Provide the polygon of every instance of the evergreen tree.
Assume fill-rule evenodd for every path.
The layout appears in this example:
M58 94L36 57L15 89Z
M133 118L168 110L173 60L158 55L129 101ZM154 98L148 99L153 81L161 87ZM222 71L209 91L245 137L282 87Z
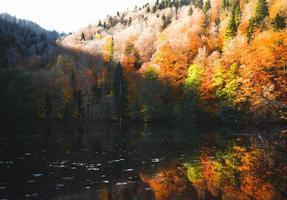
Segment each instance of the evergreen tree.
M240 23L240 6L238 1L233 1L232 9L230 18L229 20L227 29L225 37L230 38L236 35L238 27Z
M107 27L106 23L105 21L103 25L104 29L108 28Z
M125 109L125 91L124 76L122 67L120 63L119 62L114 73L113 88L113 95L115 108L116 114L118 116L116 116L120 123L122 122L123 117Z
M155 13L157 11L157 7L155 6L153 6L152 11L152 13Z
M229 6L229 1L227 0L222 0L221 2L221 6L223 10L226 10Z
M236 23L234 15L232 15L229 20L225 36L228 38L230 38L236 35L237 29Z
M132 18L130 17L128 22L128 26L130 26L132 22Z
M237 29L240 23L241 14L239 1L234 0L233 3L232 9L232 13L234 16Z
M198 8L202 9L203 5L203 0L194 0L194 5L197 9Z
M112 27L113 25L113 19L111 15L109 18L109 26Z
M193 12L192 6L189 7L188 15L191 16L192 16Z
M148 5L146 12L149 13L150 11L150 7Z
M85 40L84 41L86 40L85 37L84 33L82 32L81 36L81 40Z
M273 18L271 23L273 27L274 30L277 31L284 29L286 26L286 17L284 16L279 15L279 13L277 13L277 15Z
M203 9L203 13L206 14L209 9L211 8L211 4L210 0L207 0L204 5Z
M167 29L167 27L171 22L171 21L170 17L166 17L163 13L162 19L163 23L162 28L163 31L166 27Z
M98 26L102 26L102 24L101 19L98 24Z
M268 6L266 0L258 0L256 6L256 8L254 18L254 22L258 25L268 16L269 16Z
M247 36L248 42L249 44L252 39L254 31L254 19L252 16L249 20L249 24L247 30Z

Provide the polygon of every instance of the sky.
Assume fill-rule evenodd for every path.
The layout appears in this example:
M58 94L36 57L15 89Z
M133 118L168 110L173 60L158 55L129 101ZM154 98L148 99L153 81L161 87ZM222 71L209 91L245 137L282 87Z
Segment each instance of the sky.
M100 19L104 19L108 14L115 15L117 11L125 11L128 9L133 9L136 5L141 6L148 2L150 2L153 0L0 0L0 13L7 13L14 16L18 18L30 20L37 23L44 28L48 30L55 30L59 32L74 32L90 24L95 24Z

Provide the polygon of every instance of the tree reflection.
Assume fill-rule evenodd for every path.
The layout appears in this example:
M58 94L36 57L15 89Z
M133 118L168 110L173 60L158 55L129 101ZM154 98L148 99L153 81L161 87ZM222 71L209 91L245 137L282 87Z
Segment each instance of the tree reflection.
M231 145L228 150L216 152L216 154L204 155L200 155L200 161L191 161L186 163L187 176L197 190L199 199L206 199L205 193L210 192L213 197L223 199L265 199L263 200L272 199L280 199L284 190L282 175L285 164L277 160L278 152L273 151L274 158L266 158L266 151L270 153L271 149L261 148L254 143L250 146L246 148L246 147L235 145Z
M263 137L260 135L249 135L242 138L237 138L229 141L223 150L216 147L209 147L203 146L198 151L196 155L183 162L175 161L170 161L169 166L165 166L153 171L152 175L146 172L140 173L140 179L152 189L156 199L160 200L171 199L233 199L248 200L250 199L263 200L284 199L285 184L286 178L286 162L284 159L286 152L277 150L283 148L275 148L274 143L279 147L284 147L285 141L282 142L282 135L278 134L272 139L273 145L268 145Z

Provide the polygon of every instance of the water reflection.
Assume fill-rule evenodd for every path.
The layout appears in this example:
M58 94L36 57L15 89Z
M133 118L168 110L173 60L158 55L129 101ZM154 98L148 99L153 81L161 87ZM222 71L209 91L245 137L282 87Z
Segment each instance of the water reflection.
M121 199L156 199L160 200L173 199L280 199L286 198L286 131L282 128L256 129L236 129L228 127L215 128L209 129L205 127L187 127L176 125L131 125L120 128L116 125L106 124L99 125L79 123L69 124L50 122L44 123L21 123L2 124L0 139L0 170L1 175L0 186L0 197L5 199L21 199L25 198L36 199Z

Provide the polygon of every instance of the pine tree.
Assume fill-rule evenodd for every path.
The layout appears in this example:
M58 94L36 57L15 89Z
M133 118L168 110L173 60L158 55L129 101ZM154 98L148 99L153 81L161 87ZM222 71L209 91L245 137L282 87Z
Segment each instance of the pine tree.
M150 11L150 7L148 5L146 12L149 13Z
M228 25L225 36L228 38L230 38L234 36L235 36L236 32L237 32L237 28L236 24L235 17L236 16L232 15L229 20Z
M273 18L271 23L273 27L274 31L278 31L284 29L286 26L286 17L284 16L280 16L278 12L277 15Z
M254 19L252 16L249 20L249 24L247 30L247 35L248 43L250 43L252 39L254 31Z
M117 118L121 124L123 118L125 107L125 97L124 76L122 67L120 63L119 62L114 73L113 88L113 94L115 109L117 117Z
M194 0L194 5L197 9L198 8L202 9L203 5L203 0Z
M152 13L155 13L157 11L157 7L155 6L153 6L152 11Z
M207 0L204 5L203 9L203 13L206 14L209 9L211 8L211 4L210 0Z
M86 40L85 37L84 33L82 32L81 36L81 40L85 40L84 41Z
M189 7L188 15L191 16L192 16L193 12L192 6Z
M101 19L98 24L98 26L102 26L102 24Z
M240 6L238 1L234 0L232 5L232 9L230 18L229 20L227 29L225 37L230 38L236 35L238 27L240 23Z
M171 22L171 21L170 17L166 17L163 13L162 19L163 23L162 28L163 31L166 27L167 29L167 27Z
M238 29L238 27L240 23L241 14L239 1L236 1L234 0L232 8L232 10L235 20L236 26Z
M130 17L128 22L128 26L130 26L132 22L132 18Z
M229 6L229 1L227 0L222 0L221 5L222 9L224 10L228 8Z
M265 18L269 16L268 5L266 1L267 0L258 0L256 6L256 7L254 18L254 23L255 21L256 25L260 25L260 24Z

